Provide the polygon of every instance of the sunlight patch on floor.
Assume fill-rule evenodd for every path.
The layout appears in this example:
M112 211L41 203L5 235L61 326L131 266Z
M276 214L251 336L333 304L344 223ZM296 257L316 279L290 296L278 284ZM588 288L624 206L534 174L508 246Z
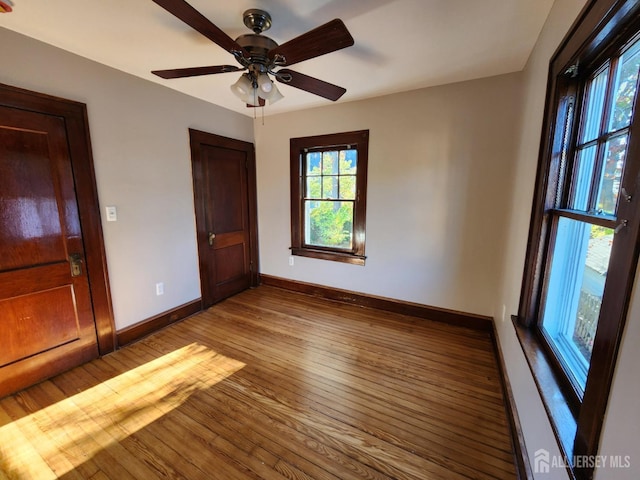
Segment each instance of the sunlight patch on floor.
M96 385L64 400L0 427L0 480L8 473L9 478L56 478L77 467L57 452L75 450L79 452L77 460L80 464L104 449L112 447L130 435L145 427L180 406L193 394L211 387L244 367L244 363L222 355L199 344L193 343ZM44 439L35 446L24 438L23 432L35 432ZM51 383L45 382L41 388L52 388Z

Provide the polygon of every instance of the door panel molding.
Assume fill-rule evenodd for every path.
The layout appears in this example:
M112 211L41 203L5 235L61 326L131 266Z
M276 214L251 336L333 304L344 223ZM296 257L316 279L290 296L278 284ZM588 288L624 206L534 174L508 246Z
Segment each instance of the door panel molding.
M63 120L65 125L78 206L80 224L83 235L86 265L86 273L90 286L90 293L95 321L99 353L104 355L115 350L115 326L110 292L105 249L103 235L94 169L86 105L82 103L34 92L0 83L0 105L47 115L57 116Z
M246 161L247 182L246 187L249 237L250 287L258 286L258 249L256 175L255 149L252 143L213 134L193 129L189 129L191 152L197 237L203 308L207 308L217 301L213 295L211 281L217 275L208 259L212 247L207 226L211 223L210 212L207 208L207 196L205 192L205 186L209 182L206 171L203 165L203 152L206 146L231 150L244 153ZM219 249L233 243L232 240L238 235L234 232L227 234L216 236L212 243L215 245L214 249ZM221 287L220 295L227 296L235 290L235 282L231 281Z

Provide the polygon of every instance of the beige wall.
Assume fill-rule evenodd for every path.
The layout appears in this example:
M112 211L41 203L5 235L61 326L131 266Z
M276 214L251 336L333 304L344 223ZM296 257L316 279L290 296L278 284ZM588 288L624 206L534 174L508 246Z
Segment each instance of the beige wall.
M518 151L514 161L514 175L509 183L512 187L508 203L511 207L510 215L505 219L508 226L505 251L501 259L502 271L502 286L497 298L495 309L506 312L505 317L497 316L496 321L499 338L523 430L532 469L534 453L539 449L545 449L553 456L559 456L560 452L541 400L511 323L510 314L517 314L527 240L542 124L549 62L551 57L584 5L585 0L556 0L524 71L523 112L521 129L518 133ZM544 478L553 479L565 479L569 477L564 469L552 469Z
M257 150L261 269L263 273L474 313L493 315L497 319L499 338L531 457L539 447L557 455L558 451L552 431L508 317L517 311L536 167L549 59L586 0L557 0L524 72L294 113L265 117L265 124L116 71L0 28L0 44L4 45L0 82L87 103L101 207L117 205L119 222L103 223L117 326L121 328L199 297L199 287L187 128L192 127L248 141L255 139ZM293 268L288 265L290 239L288 138L360 129L371 130L367 231L367 264L363 267L297 257ZM596 473L596 478L636 479L640 463L640 420L636 404L640 394L637 366L640 362L640 289L636 286L603 432L601 454L632 455L633 469ZM558 469L540 478L567 479L566 473ZM165 281L165 296L156 297L153 285Z
M629 311L624 336L619 353L617 364L601 437L599 454L610 456L628 456L631 462L630 469L619 469L605 468L596 471L595 480L606 480L614 478L618 480L637 480L640 476L640 411L638 407L638 402L640 398L640 377L638 373L638 367L640 363L640 352L638 348L640 341L640 264L636 273L636 279L632 301Z
M520 74L512 74L355 102L272 116L254 122L258 165L258 193L261 271L265 274L474 313L491 315L500 273L496 266L501 262L505 229L506 202L512 162L517 150L515 136L519 122ZM370 129L366 242L367 263L364 267L296 256L293 268L288 264L290 241L289 138L347 131Z
M0 82L81 102L87 103L99 198L102 212L104 233L116 324L119 329L200 297L188 131L190 127L253 142L253 127L251 119L101 65L0 28L0 45L4 46L0 71ZM105 205L115 205L118 210L118 222L104 222ZM156 282L165 282L164 296L155 296Z

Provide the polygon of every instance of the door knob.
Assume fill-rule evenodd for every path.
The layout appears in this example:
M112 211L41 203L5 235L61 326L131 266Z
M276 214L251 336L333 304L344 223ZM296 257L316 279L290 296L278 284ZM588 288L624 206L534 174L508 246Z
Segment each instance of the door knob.
M208 242L210 246L213 246L213 242L215 238L215 233L211 232L209 232L208 235Z

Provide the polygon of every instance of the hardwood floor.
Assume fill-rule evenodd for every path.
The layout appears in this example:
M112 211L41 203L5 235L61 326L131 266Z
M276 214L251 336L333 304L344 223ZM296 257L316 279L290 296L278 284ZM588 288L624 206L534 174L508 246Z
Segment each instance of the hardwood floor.
M498 370L489 334L468 329L330 301L264 286L245 292L125 348L0 401L0 479L143 479L168 478L207 479L400 479L517 478Z

